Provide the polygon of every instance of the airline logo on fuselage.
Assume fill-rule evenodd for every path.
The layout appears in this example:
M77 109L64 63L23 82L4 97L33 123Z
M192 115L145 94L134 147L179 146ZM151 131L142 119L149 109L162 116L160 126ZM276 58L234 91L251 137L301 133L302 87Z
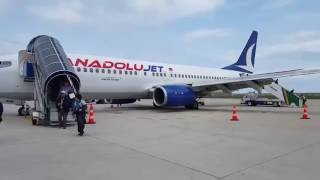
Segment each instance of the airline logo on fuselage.
M98 60L89 61L88 59L83 59L77 58L74 63L70 58L69 61L72 66L78 67L83 66L81 67L96 68L116 69L121 70L126 70L131 71L129 70L140 71L160 72L163 72L164 67L162 66L152 65L148 65L132 63L122 62L118 62L107 60L106 60L102 62ZM169 71L172 71L172 68L168 68Z

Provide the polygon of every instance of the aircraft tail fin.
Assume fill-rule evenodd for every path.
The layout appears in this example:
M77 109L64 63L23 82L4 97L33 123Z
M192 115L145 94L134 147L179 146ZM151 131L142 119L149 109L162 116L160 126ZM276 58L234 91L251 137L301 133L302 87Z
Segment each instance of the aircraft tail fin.
M258 33L257 31L253 31L248 41L239 58L237 62L231 65L227 66L221 69L223 69L237 71L243 73L250 73L250 74L254 72L255 58L257 42Z

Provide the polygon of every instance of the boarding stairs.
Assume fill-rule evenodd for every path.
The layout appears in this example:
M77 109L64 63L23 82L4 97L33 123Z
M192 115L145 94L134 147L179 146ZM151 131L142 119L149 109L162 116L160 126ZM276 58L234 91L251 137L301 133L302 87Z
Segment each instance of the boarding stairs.
M292 91L290 91L285 88L279 84L275 82L272 83L268 85L264 85L262 89L269 93L270 93L279 99L280 101L289 106L293 106L300 107L302 106L302 99Z
M33 124L51 126L59 125L58 116L58 112L56 106L56 100L60 90L61 83L68 81L72 88L74 93L79 92L80 86L80 80L67 58L61 45L56 39L49 36L41 35L43 36L38 36L31 40L27 47L27 50L23 50L19 52L20 74L24 77L24 81L27 82L34 83L34 110L32 113ZM75 118L69 113L67 124L72 124L75 122Z

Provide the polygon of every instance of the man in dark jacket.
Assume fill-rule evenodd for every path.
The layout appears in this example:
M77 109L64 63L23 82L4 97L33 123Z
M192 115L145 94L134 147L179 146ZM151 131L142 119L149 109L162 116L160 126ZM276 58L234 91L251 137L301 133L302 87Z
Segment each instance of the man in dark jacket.
M73 107L73 112L75 113L78 126L78 130L79 134L77 135L82 136L83 136L84 132L85 125L86 121L85 116L86 116L87 106L86 102L83 100L81 94L80 95L79 93L75 95L75 99Z
M2 122L2 118L3 110L3 105L1 101L0 104L0 124Z
M70 109L72 105L72 100L70 98L68 93L62 90L58 96L57 101L58 117L59 123L61 128L65 129L66 127L67 117Z

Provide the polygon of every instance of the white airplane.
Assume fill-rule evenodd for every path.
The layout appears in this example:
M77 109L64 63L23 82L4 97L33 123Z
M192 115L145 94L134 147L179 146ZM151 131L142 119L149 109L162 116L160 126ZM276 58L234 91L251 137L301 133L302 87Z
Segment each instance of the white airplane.
M188 66L169 64L103 57L79 55L69 55L68 61L81 81L81 87L80 91L86 99L112 99L111 103L119 104L132 103L139 99L153 99L154 107L177 106L184 106L189 109L198 109L198 99L213 91L221 90L225 92L231 92L239 89L270 84L277 78L320 73L320 69L309 69L311 70L297 69L288 71L276 72L261 74L253 74L254 68L258 32L253 31L238 60L234 64L221 68L208 68ZM13 56L6 56L0 57L0 98L20 100L22 104L27 100L33 100L34 90L34 82L27 82L21 75L21 66L18 61L18 55ZM60 84L55 84L53 90L58 91ZM58 92L51 96L52 101L56 98Z

